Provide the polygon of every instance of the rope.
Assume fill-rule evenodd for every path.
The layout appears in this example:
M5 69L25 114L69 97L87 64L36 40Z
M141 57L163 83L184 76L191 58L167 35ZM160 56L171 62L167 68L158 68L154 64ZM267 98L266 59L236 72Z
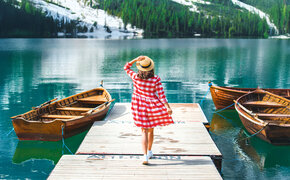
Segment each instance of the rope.
M63 125L61 126L62 130L62 145L63 143L62 150L62 154L64 154L64 147L72 154L73 154L71 150L66 146L64 139L64 133L63 132L64 126Z
M210 87L209 87L205 95L201 101L200 104L201 107L203 103L203 102L210 91Z
M11 134L11 133L14 129L14 127L5 135L7 136Z
M203 102L210 91L210 87L212 86L212 82L209 81L208 84L209 87L205 95L201 101L200 104L201 107L203 103Z
M64 138L64 130L63 132L64 126L63 125L61 126L62 130L62 154L64 154L64 148L66 148L72 155L73 153L72 152L65 143ZM106 119L109 114L111 110L111 108L112 110L115 104L114 102L113 104L109 110L105 118L103 119L106 120Z
M222 111L234 105L235 103L232 104L224 108L214 112L215 113L221 112Z
M238 141L241 141L249 139L249 138L253 137L258 134L263 130L270 124L268 122L264 127L255 133L248 137L244 138ZM246 132L245 134L248 136ZM244 130L244 132L245 132L245 131Z

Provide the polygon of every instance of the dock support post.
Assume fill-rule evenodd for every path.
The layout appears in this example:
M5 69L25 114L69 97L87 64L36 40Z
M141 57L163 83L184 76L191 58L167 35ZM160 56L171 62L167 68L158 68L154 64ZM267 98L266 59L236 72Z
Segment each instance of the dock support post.
M222 156L210 156L216 167L221 174L222 166Z

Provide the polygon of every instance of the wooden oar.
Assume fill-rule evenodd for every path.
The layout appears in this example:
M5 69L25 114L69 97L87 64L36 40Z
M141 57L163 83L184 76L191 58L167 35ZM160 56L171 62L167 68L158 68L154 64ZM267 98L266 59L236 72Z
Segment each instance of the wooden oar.
M55 98L53 99L48 101L36 107L32 107L33 110L40 108L48 104L49 104L54 101L58 99L59 98Z
M106 102L105 102L102 104L92 109L85 113L82 113L82 115L85 114L90 114L97 109L101 108L102 107L107 105L107 104L112 102L116 100L114 99L111 100Z
M235 100L233 100L239 107L249 114L255 116L255 114L251 111L246 108L238 102Z

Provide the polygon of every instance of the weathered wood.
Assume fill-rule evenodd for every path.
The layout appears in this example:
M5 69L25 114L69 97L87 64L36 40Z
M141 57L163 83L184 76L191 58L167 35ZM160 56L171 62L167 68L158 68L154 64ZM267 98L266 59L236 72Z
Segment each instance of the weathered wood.
M173 119L180 123L178 123L164 127L155 128L155 139L153 149L155 154L164 155L209 155L221 156L221 154L215 145L208 132L201 122L205 122L203 118L202 112L197 104L177 104L170 104L173 110ZM101 121L95 122L88 133L77 151L77 154L142 154L140 140L141 142L141 132L140 128L135 127L130 108L130 104L124 103L116 103L106 121ZM200 119L195 119L196 122L191 121L193 113Z
M257 90L242 96L235 101L235 107L244 126L250 134L254 134L263 140L276 145L290 145L290 100L287 99L260 89ZM273 105L261 108L261 104L265 105L268 104ZM250 106L247 104L251 104Z
M283 117L290 118L290 114L272 114L260 113L256 113L257 116L262 117L282 117L285 118Z
M221 170L221 165L222 155L214 143L204 125L207 121L199 105L197 104L170 104L173 110L173 118L176 123L165 127L155 128L153 149L154 157L149 162L150 164L146 166L142 165L141 134L141 129L135 126L131 112L131 105L128 103L116 103L108 117L103 121L95 122L89 131L76 153L79 155L69 156L65 155L60 160L50 175L48 179L127 179L159 179L222 179L215 166L216 163L218 169Z
M170 103L170 105L173 110L172 119L177 123L201 122L206 124L208 122L199 104L195 103ZM110 114L106 119L111 121L109 122L114 123L129 123L127 122L133 123L133 118L131 112L131 104L129 103L116 103Z
M91 96L86 98L82 98L78 100L80 102L94 104L100 104L104 103L108 101L106 97L104 96L99 95L97 96Z
M75 111L86 112L94 108L90 108L78 107L63 107L61 108L56 108L57 110L66 111Z
M211 95L216 108L217 109L222 109L233 104L233 100L235 100L244 95L250 92L255 90L255 88L249 88L229 87L224 87L216 86L212 85L210 88ZM273 93L286 98L290 99L289 92L290 94L290 89L263 89L269 92ZM234 109L234 107L232 106L228 108L230 109Z
M103 88L96 88L91 90L80 93L60 100L49 104L46 104L41 107L23 114L16 116L12 117L12 121L14 129L17 135L20 140L30 140L53 141L58 141L63 138L69 137L88 129L94 121L101 120L104 118L109 109L111 102L103 107L96 110L92 113L88 114L80 114L85 110L87 111L96 106L89 104L78 103L78 99L87 98L91 96L100 96L101 99L106 98L108 102L112 99L109 93ZM64 133L62 135L62 128Z
M77 116L63 115L44 115L40 117L42 118L57 119L72 119L84 117L85 116Z
M285 107L285 105L274 102L258 101L249 101L242 104L245 105L251 105L265 107Z
M49 180L56 179L95 179L147 179L218 179L222 179L210 158L208 157L199 157L177 156L158 156L150 160L150 164L146 166L142 165L141 156L103 156L81 155L64 155L61 159L48 178Z

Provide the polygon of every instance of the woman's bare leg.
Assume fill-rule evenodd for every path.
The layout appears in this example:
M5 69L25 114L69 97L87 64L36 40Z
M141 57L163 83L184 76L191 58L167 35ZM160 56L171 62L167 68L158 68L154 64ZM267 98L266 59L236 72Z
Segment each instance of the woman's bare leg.
M143 154L146 155L147 155L148 143L148 129L141 128L142 132L142 146Z
M149 130L148 128L148 151L152 151L151 150L153 144L154 136L154 128L150 128Z

